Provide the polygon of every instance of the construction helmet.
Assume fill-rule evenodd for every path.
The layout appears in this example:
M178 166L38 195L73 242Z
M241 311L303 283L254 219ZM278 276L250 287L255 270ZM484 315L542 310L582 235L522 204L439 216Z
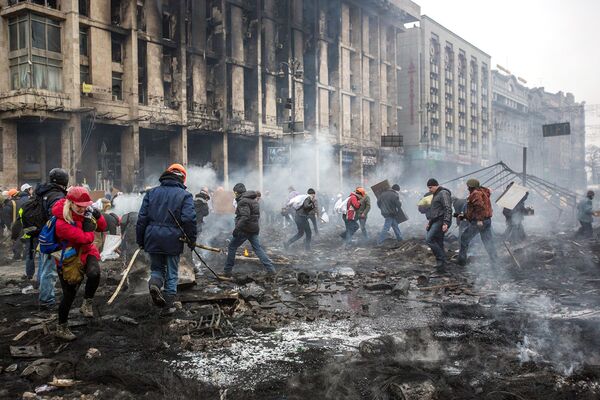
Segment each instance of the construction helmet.
M13 188L9 190L8 193L9 198L14 197L19 191L15 188Z
M356 189L356 193L357 193L364 197L366 194L366 192L364 188L362 187L357 187Z
M183 166L183 165L176 163L174 163L167 168L167 171L173 173L182 177L183 178L183 182L185 183L187 174L186 170Z

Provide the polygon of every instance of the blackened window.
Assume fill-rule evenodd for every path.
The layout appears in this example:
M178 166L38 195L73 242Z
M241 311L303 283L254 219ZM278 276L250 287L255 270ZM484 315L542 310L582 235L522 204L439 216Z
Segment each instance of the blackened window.
M81 28L79 33L80 37L80 55L87 56L88 56L89 48L89 29Z
M111 37L111 46L112 62L121 63L122 63L123 59L122 55L123 49L121 38L117 35L113 33Z
M112 74L112 91L113 99L123 100L122 83L122 73L113 71Z
M119 0L111 0L111 23L114 25L120 25L122 20L121 15L121 1Z
M91 84L90 70L88 65L80 65L80 78L81 84Z
M83 16L89 17L89 0L79 0L79 14Z

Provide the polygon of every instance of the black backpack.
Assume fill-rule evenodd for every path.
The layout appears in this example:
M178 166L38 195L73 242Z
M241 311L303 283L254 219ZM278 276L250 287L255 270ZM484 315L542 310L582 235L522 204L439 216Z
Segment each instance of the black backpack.
M23 210L21 219L24 233L33 236L37 236L41 231L41 230L48 220L48 216L44 204L45 203L44 198L35 195L24 203L21 210Z

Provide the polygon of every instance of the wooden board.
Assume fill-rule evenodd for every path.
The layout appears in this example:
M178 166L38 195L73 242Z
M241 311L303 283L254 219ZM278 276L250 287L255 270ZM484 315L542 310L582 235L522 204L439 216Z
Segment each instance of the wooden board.
M527 188L514 183L508 189L504 191L496 201L496 203L499 207L506 208L512 210L525 196L528 192Z
M377 199L381 193L386 190L390 189L391 187L388 180L387 179L372 186L371 187L371 188Z

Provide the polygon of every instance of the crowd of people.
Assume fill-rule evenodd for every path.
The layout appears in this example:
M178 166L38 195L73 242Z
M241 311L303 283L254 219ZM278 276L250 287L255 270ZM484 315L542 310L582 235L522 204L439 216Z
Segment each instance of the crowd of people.
M269 193L247 189L244 183L236 183L231 194L221 187L213 191L204 186L195 196L186 188L187 170L180 164L173 164L162 173L157 186L145 189L139 212L119 216L111 211L113 199L110 194L94 202L87 187L69 185L69 174L59 167L49 171L48 180L34 188L25 182L19 190L13 189L1 192L0 233L10 232L14 260L24 259L26 278L35 282L39 290L39 309L58 312L58 323L54 335L65 340L75 340L75 336L68 327L68 318L79 287L85 278L84 294L80 312L85 317L94 318L93 299L100 281L100 254L95 241L98 232L108 232L114 235L134 232L137 246L149 255L150 265L148 291L153 303L165 314L173 314L178 282L180 258L186 246L194 250L206 224L205 218L211 213L220 214L233 221L222 277L226 279L232 276L238 249L248 241L269 276L276 273L275 266L259 240L261 224L280 222L282 227L295 225L297 232L282 244L286 251L302 238L305 251L311 251L313 235L319 235L319 223L325 223L336 217L344 226L339 243L347 248L355 246L354 236L360 229L362 242L370 236L366 225L372 209L371 198L364 187L357 187L346 196L340 193L333 197L319 193L312 187L302 194L290 186L284 203L278 206ZM498 260L492 226L491 191L474 178L466 182L468 197L459 199L432 177L426 182L427 192L417 203L418 209L426 217L425 240L435 258L437 272L444 273L451 262L465 267L471 241L479 235L493 266ZM399 184L383 187L374 193L383 224L376 237L376 246L383 245L387 240L403 241L400 225L407 220L401 199ZM505 240L514 243L524 240L523 217L528 214L527 194L512 208L502 210L506 220ZM593 211L592 202L595 193L590 190L577 207L580 229L576 235L589 238L593 233L591 220L599 213ZM444 242L454 221L458 226L459 251L457 260L449 260ZM57 279L62 289L62 296L57 308L55 288ZM390 228L394 236L389 238Z

